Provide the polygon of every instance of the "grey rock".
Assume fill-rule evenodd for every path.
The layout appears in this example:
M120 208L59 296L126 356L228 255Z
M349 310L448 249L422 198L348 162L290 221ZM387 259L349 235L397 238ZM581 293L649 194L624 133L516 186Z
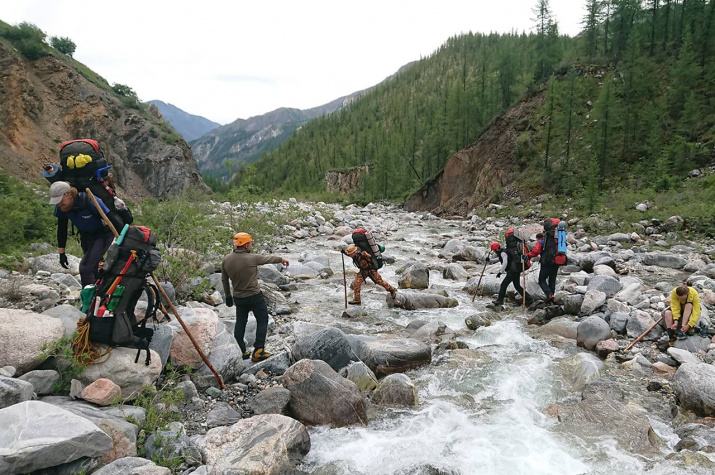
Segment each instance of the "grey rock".
M209 429L216 427L230 425L242 419L241 414L234 409L228 404L224 402L217 402L216 404L209 412L206 416L206 424Z
M597 290L605 293L608 298L615 296L621 289L621 283L614 277L603 275L597 275L590 279L587 286L588 290Z
M417 392L414 384L410 378L403 374L392 374L382 379L373 394L371 400L375 404L386 405L409 406L417 406L419 402Z
M378 383L377 378L371 369L366 364L361 361L356 361L341 369L339 373L341 376L355 383L358 388L361 392L374 390L377 386Z
M264 390L257 394L256 396L250 404L251 408L255 414L282 414L286 415L291 395L289 390L282 387L272 387Z
M34 392L39 396L50 394L53 392L54 385L60 381L60 374L54 370L33 370L19 377L18 379L31 383L34 389Z
M577 345L584 347L589 350L594 350L596 345L599 341L609 339L611 336L611 331L609 325L602 319L596 316L591 316L580 322L577 331Z
M684 363L678 369L673 378L673 386L677 398L680 405L685 408L694 412L700 416L711 417L715 415L715 366L702 363Z
M156 465L153 461L138 457L126 457L114 461L92 473L95 475L170 475L171 472L169 468Z
M34 386L29 382L14 378L11 378L0 376L0 409L15 405L25 401L31 401L34 397Z
M322 360L329 364L333 370L338 371L352 361L356 361L357 359L352 350L349 342L345 334L341 330L332 327L328 327L310 335L297 338L293 348L293 355L296 360L305 359Z

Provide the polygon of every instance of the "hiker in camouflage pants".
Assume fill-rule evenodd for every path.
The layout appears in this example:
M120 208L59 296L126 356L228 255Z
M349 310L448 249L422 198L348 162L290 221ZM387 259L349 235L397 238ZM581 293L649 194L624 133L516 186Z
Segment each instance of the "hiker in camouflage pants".
M361 299L360 297L361 287L364 281L369 278L376 284L381 286L390 292L391 298L395 299L396 293L396 289L383 279L380 275L377 270L372 268L372 257L367 251L362 251L356 246L352 245L342 252L353 259L353 263L358 267L359 271L355 278L353 283L354 297L349 303L353 305L361 305Z

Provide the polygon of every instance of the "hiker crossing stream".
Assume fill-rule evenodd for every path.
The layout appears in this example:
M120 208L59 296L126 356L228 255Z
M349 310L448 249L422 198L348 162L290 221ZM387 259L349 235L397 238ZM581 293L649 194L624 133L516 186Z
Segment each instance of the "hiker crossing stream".
M394 286L399 278L395 271L406 261L419 260L431 267L429 292L443 292L458 300L459 305L452 308L409 310L387 307L385 293L380 287L369 285L363 288L362 310L348 309L356 318L343 318L342 276L338 273L328 281L307 280L290 296L301 308L294 317L318 324L335 326L347 333L377 335L387 338L403 337L405 327L415 320L444 323L467 348L433 352L432 364L407 371L417 390L419 405L411 408L371 405L368 425L333 428L325 426L309 428L312 447L299 468L308 473L355 474L539 474L686 473L682 466L664 459L679 439L668 421L655 414L646 414L654 430L663 442L662 449L645 454L625 450L616 433L594 433L587 425L571 424L565 428L549 409L554 404L568 405L581 400L581 389L575 388L560 362L585 350L577 348L574 340L555 342L534 335L539 327L527 324L528 316L513 302L497 315L485 309L492 295L478 296L472 304L470 294L463 290L467 281L444 279L439 271L446 263L439 255L441 246L449 239L469 240L471 236L460 229L460 221L434 220L401 222L384 239L385 255L394 257L395 262L380 269L382 276ZM305 242L304 253L329 254L332 269L341 269L340 254L332 251L339 242L314 239ZM464 318L488 313L493 320L491 325L472 331L465 328ZM478 278L483 266L477 263L468 272ZM661 402L659 398L634 405L656 406ZM469 243L476 247L488 247L488 240ZM633 384L643 386L642 378L633 377ZM698 468L690 467L687 473L700 473Z

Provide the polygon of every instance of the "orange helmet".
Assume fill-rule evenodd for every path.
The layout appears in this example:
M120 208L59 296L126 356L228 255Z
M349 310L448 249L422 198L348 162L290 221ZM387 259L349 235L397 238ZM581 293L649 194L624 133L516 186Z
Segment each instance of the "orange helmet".
M492 242L490 247L491 251L498 251L500 248L500 244L497 242Z
M233 241L235 246L240 247L248 243L253 241L251 236L247 233L241 232L234 234Z

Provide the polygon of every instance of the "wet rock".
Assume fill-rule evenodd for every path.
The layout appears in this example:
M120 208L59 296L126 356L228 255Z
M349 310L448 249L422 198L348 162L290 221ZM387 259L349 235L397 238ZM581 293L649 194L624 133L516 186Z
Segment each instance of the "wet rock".
M476 330L481 327L486 327L491 325L491 321L486 315L482 314L476 314L465 319L465 324L468 328L472 330Z
M567 318L557 318L550 321L538 329L537 333L543 336L554 335L558 335L562 337L575 340L577 337L577 329L579 325L579 322L575 322Z
M375 404L386 405L409 406L418 406L418 397L416 389L411 379L407 376L403 374L391 374L380 381L372 396L371 401Z
M418 340L412 339L382 339L368 336L356 335L348 335L354 352L376 375L381 376L406 371L427 364L431 363L431 350L430 346Z
M333 370L338 371L352 361L357 359L352 350L349 342L344 332L336 328L329 327L308 335L297 338L293 348L293 355L296 360L304 359L321 360L329 364Z
M463 281L468 279L469 275L465 269L461 265L457 264L448 264L445 268L443 272L443 278L451 280Z
M282 387L271 387L258 393L255 398L250 404L254 414L282 414L286 415L290 399L290 391Z
M432 293L407 292L399 291L394 299L388 299L388 306L393 307L402 308L406 310L414 310L430 308L452 308L457 306L458 302L456 299Z
M288 369L283 376L283 386L291 392L289 408L297 419L308 425L330 425L334 427L339 427L356 424L367 424L366 408L357 386L339 375L325 361L304 359L299 361Z
M351 362L348 366L340 370L339 374L343 377L355 383L358 388L361 392L370 391L374 390L377 386L378 383L377 378L371 369L366 364L361 361Z
M578 353L559 362L559 366L564 372L566 379L572 383L574 391L581 391L587 383L591 382L601 377L601 375L605 368L604 363L595 355L588 353Z
M398 285L400 289L427 289L429 286L429 268L425 265L419 262L411 262L403 271L398 281Z
M410 335L410 337L427 343L440 343L444 341L448 341L454 339L455 335L453 331L443 322L435 321L431 321L420 327L420 328Z
M264 414L241 420L232 426L215 428L208 431L204 437L199 440L197 444L203 455L204 463L211 466L211 473L219 474L242 473L280 474L288 473L299 464L310 449L310 437L305 427L297 421L288 417L276 414ZM327 364L323 363L328 368Z

